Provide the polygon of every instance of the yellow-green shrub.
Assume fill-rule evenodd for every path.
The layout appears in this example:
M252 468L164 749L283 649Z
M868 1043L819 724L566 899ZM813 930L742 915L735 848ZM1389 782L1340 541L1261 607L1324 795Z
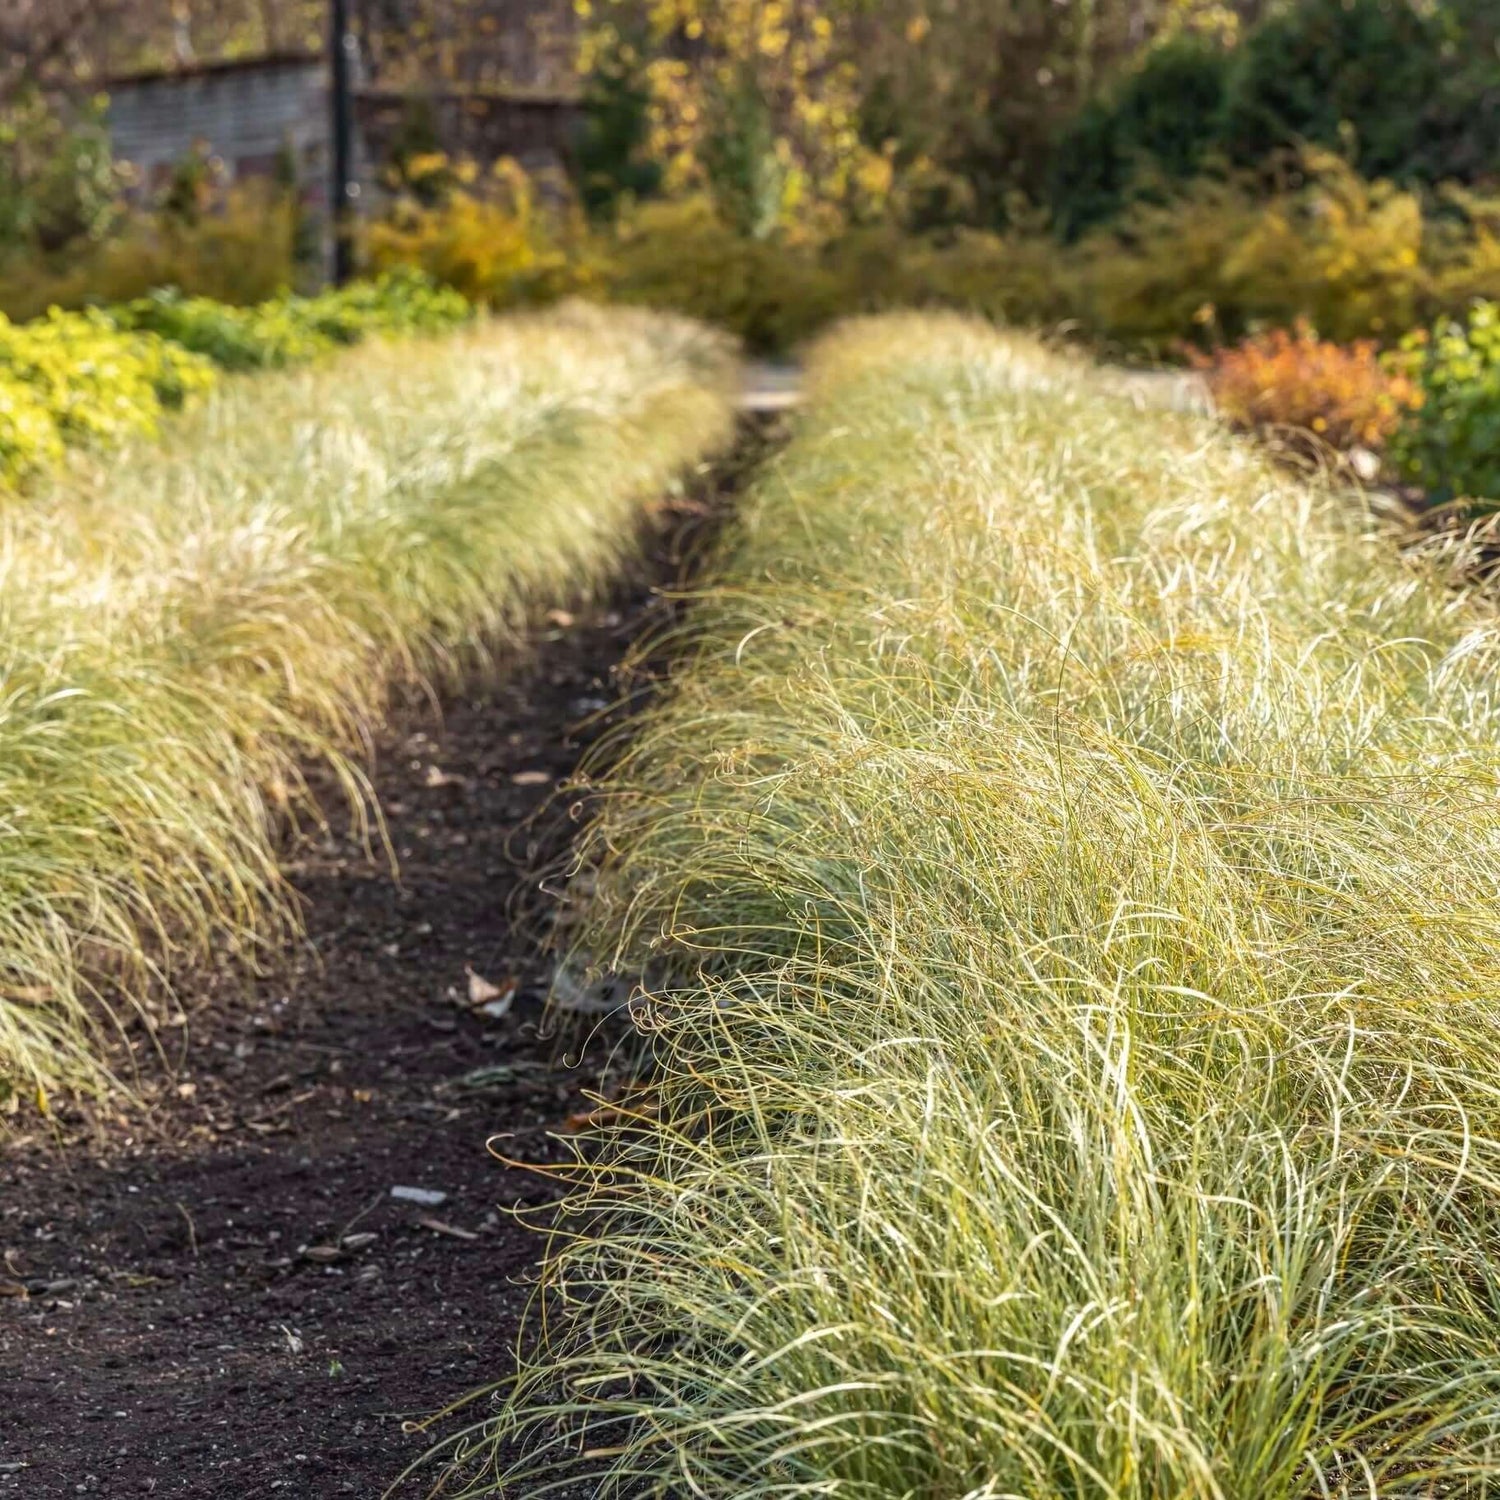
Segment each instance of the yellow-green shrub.
M1472 298L1500 293L1500 245L1493 207L1470 197L1429 210L1418 196L1383 182L1366 182L1338 158L1308 152L1289 186L1266 197L1244 182L1201 179L1167 203L1139 203L1110 229L1090 236L1057 259L1057 276L1081 326L1098 339L1158 353L1210 331L1235 339L1264 326L1290 327L1304 319L1326 338L1391 340L1443 313L1458 313Z
M63 455L63 444L56 422L46 404L29 386L8 373L0 374L0 480L16 478L58 462Z
M707 198L648 204L627 215L605 245L608 293L619 301L677 311L730 329L756 350L776 350L793 346L858 300L846 278L842 281L823 264L818 246L806 242L752 239L738 233L721 219Z
M630 208L609 228L590 232L566 209L552 209L525 183L492 200L456 194L437 207L406 206L368 232L369 257L377 268L410 265L491 305L547 300L580 287L623 301L679 311L728 327L757 350L787 349L839 317L902 306L957 307L1012 324L1068 327L1095 343L1158 357L1175 355L1181 346L1307 322L1324 338L1393 340L1440 315L1460 313L1475 297L1500 297L1500 206L1450 191L1435 206L1386 182L1367 182L1332 155L1310 152L1285 167L1286 183L1275 192L1250 179L1201 177L1164 202L1140 198L1121 218L1070 246L1059 243L1041 222L1021 222L1003 234L971 230L935 236L908 235L893 223L756 239L737 232L705 197L655 201Z
M495 170L503 190L496 196L482 197L458 190L431 207L409 198L398 203L387 217L370 225L365 234L365 254L376 273L409 266L457 290L472 301L498 308L544 303L593 288L598 280L583 227L565 211L548 211L525 174L503 163Z
M906 235L896 225L856 226L822 241L807 239L752 240L736 233L717 216L706 198L646 205L625 217L602 257L608 264L608 289L615 298L679 311L730 328L756 350L784 350L810 337L838 317L927 303L970 310L1007 322L1053 322L1069 317L1074 309L1057 270L1057 247L1040 235L965 231L940 239Z
M0 478L17 478L56 459L64 445L109 445L136 434L153 432L164 409L179 408L189 395L207 389L216 378L210 361L151 333L122 332L101 312L67 313L55 310L46 317L20 327L0 316Z
M1422 258L1425 223L1417 197L1383 184L1367 184L1333 157L1310 162L1307 181L1264 199L1241 183L1203 178L1166 203L1139 202L1109 229L1098 231L1063 256L1060 272L1077 274L1077 315L1086 330L1106 340L1161 352L1210 328L1235 339L1263 324L1289 326L1305 318L1323 335L1338 339L1391 336L1422 320L1430 295L1430 279Z
M946 241L908 240L893 247L902 295L887 299L883 306L927 304L979 313L1002 323L1030 326L1052 326L1076 317L1078 308L1076 276L1059 258L1059 246L1041 232L994 233L964 229Z

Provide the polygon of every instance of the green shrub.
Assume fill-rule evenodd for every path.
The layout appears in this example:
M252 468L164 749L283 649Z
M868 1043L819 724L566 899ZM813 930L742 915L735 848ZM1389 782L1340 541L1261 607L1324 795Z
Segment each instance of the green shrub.
M212 359L223 368L237 370L285 367L310 360L340 345L350 345L373 333L440 332L472 318L473 308L456 290L436 285L418 271L399 270L310 298L284 294L252 308L236 308L205 298L188 298L173 289L162 289L110 312L119 327L147 330Z
M650 91L641 71L639 38L626 43L623 39L604 49L590 70L582 103L583 120L573 151L581 202L592 217L606 219L614 214L622 202L651 197L661 187L662 165L649 157Z
M1177 184L1200 171L1219 142L1230 61L1227 50L1207 39L1189 35L1160 46L1106 99L1086 107L1062 135L1055 148L1049 197L1057 227L1067 240L1119 213L1135 191L1149 190L1153 183Z
M238 308L206 298L186 297L174 289L160 289L110 312L120 327L148 330L207 357L224 369L239 370L282 367L303 362L333 348L332 341L321 335L292 311L291 299L276 299L253 308Z
M28 256L60 249L74 243L102 238L118 214L119 183L100 100L65 104L33 87L21 87L0 105L0 253L17 250Z
M1404 420L1391 443L1391 457L1405 476L1423 487L1430 498L1441 503L1460 498L1481 503L1485 509L1500 508L1500 303L1482 302L1475 305L1464 322L1451 320L1440 323L1430 335L1419 332L1406 339L1392 362L1418 386L1419 404Z
M1058 228L1067 239L1120 213L1139 195L1157 198L1219 160L1262 175L1278 157L1312 146L1340 153L1366 177L1430 185L1491 180L1500 161L1500 13L1476 0L1430 8L1407 0L1302 0L1272 12L1233 50L1187 35L1158 47L1105 97L1086 106L1055 142L1049 198Z
M1443 27L1436 17L1404 0L1303 0L1250 31L1239 50L1229 85L1223 139L1232 159L1253 168L1278 151L1306 142L1334 149L1352 148L1360 169L1368 175L1406 175L1424 116L1446 81Z
M451 330L474 318L475 305L455 290L410 267L397 267L373 277L357 280L342 288L304 299L295 299L299 316L315 331L340 344L354 343L366 335L436 333Z

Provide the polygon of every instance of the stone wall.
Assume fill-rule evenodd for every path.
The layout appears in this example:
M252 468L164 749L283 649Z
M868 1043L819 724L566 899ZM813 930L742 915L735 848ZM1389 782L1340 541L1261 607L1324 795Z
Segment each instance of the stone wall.
M326 209L331 158L331 121L327 69L319 57L286 56L115 80L109 86L109 123L116 157L134 166L141 196L152 197L169 182L173 168L197 149L206 148L221 165L226 181L274 176L289 153L306 203L315 211ZM509 155L533 170L566 166L581 114L576 100L556 93L468 85L434 90L359 89L355 101L357 174L367 195L375 191L378 165L413 130L430 137L435 149L485 162Z
M152 195L169 181L173 167L202 146L221 162L226 179L233 181L273 176L289 154L311 205L326 207L330 169L330 118L327 71L321 59L294 56L218 65L115 81L109 85L109 124L116 157L133 165L143 194Z

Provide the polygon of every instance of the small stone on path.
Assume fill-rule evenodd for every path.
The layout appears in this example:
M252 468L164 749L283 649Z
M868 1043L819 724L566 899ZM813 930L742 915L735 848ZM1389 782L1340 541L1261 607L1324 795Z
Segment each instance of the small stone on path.
M391 1197L396 1200L413 1203L426 1207L437 1207L447 1200L446 1192L417 1187L397 1185L391 1188Z

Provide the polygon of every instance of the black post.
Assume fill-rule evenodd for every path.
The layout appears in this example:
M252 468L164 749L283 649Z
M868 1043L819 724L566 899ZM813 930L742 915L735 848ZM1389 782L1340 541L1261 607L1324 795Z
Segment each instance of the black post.
M358 185L353 179L353 129L352 96L353 51L356 44L348 23L348 0L331 0L330 64L331 68L332 142L331 223L333 239L333 282L340 286L352 278L354 267L354 214Z

